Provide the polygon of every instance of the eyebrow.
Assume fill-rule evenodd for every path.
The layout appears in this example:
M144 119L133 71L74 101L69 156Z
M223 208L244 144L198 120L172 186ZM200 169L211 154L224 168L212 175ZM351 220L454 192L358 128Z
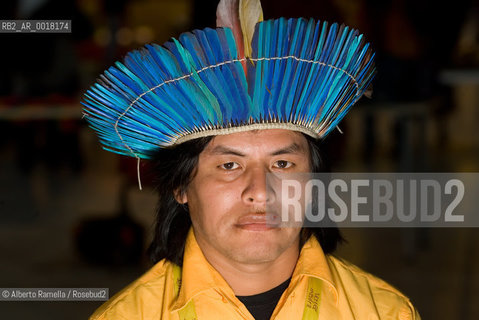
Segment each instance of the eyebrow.
M229 155L244 156L246 155L242 153L239 151L225 146L219 145L212 149L210 153L214 155Z
M278 150L272 153L271 155L275 156L278 155L286 154L303 153L304 151L304 149L300 145L296 143L292 143L292 144L284 148Z
M230 148L226 146L218 145L212 149L210 153L214 155L232 155L244 157L246 155L238 150L231 148ZM283 148L276 150L269 155L275 156L285 154L289 154L300 153L304 152L304 148L298 144L297 143L293 143Z

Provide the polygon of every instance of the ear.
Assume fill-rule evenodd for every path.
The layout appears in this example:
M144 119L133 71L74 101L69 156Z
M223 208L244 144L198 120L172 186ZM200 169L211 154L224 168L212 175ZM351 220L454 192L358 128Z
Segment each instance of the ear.
M186 204L188 202L187 197L186 191L182 193L181 190L177 189L174 192L174 197L176 201L180 204Z

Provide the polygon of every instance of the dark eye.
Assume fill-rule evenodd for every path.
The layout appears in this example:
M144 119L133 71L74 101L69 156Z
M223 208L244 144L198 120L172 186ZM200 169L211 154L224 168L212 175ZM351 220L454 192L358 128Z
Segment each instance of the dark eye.
M274 166L281 169L285 169L291 167L293 164L291 162L284 160L279 160L275 162Z
M227 162L229 163L225 163L221 165L220 166L220 167L226 170L233 170L238 168L239 167L238 163L234 162Z

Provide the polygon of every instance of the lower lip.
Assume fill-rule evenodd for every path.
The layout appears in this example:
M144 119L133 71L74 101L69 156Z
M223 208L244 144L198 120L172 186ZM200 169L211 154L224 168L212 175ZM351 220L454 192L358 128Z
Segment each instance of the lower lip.
M252 223L250 224L246 224L238 225L237 224L238 228L249 231L266 231L271 230L276 228L270 224L262 223Z

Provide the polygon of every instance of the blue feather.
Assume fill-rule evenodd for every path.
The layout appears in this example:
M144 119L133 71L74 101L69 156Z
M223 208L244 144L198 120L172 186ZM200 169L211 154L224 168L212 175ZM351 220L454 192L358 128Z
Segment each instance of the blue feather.
M238 59L238 52L232 30L225 28L198 30L182 34L178 41L174 39L163 46L153 44L127 54L123 62L118 62L101 75L99 81L86 91L82 102L87 121L98 134L105 150L141 158L148 158L153 150L174 144L178 138L216 128L225 128L263 122L286 122L301 126L319 137L323 137L333 130L371 83L375 73L374 55L369 45L357 31L346 26L311 20L282 18L262 22L256 25L252 43L252 57L246 61L248 74L245 74L242 63Z

